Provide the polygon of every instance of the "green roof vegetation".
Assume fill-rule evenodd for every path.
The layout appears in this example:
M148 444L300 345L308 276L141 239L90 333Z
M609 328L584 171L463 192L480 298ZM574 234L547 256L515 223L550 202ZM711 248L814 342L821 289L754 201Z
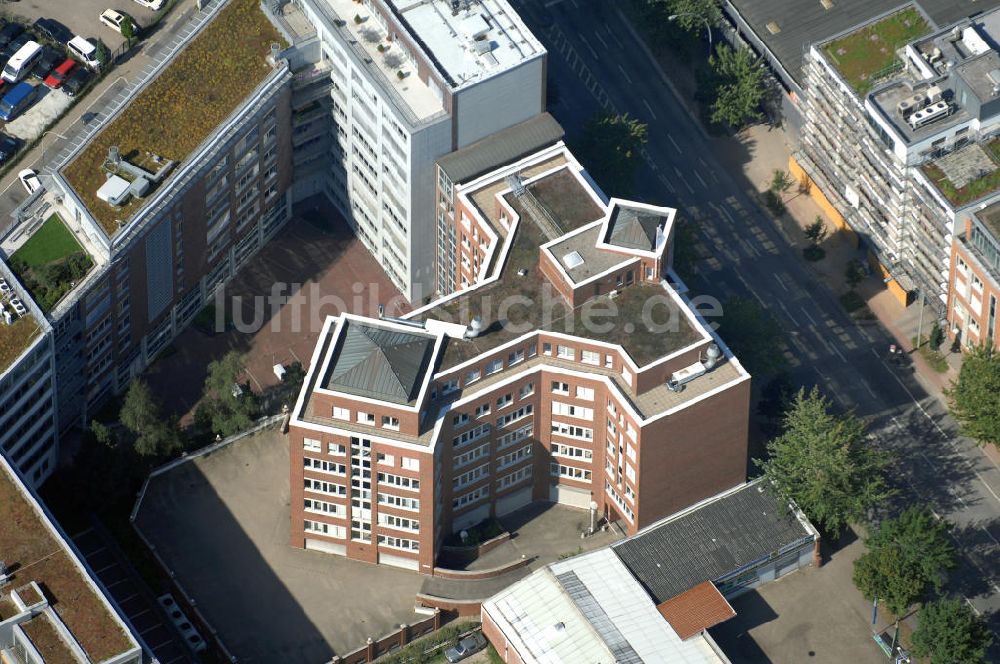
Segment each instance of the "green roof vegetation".
M94 263L64 223L58 214L53 214L44 223L9 259L10 265L40 307L46 312L51 311L59 300L78 282L84 277Z
M6 371L10 366L29 346L41 330L35 318L29 314L14 321L9 325L0 323L0 373Z
M942 194L956 207L969 204L1000 189L1000 139L994 139L982 147L996 165L993 170L984 174L960 188L956 188L939 166L932 162L928 162L922 166L923 172L935 185Z
M254 89L272 69L265 59L271 43L286 44L284 40L260 9L258 0L230 0L214 19L182 50L160 75L139 92L126 109L97 136L64 171L64 176L110 237L118 231L118 220L125 221L141 206L142 200L134 198L118 210L97 198L96 191L106 180L102 166L111 146L118 146L123 157L135 161L148 152L179 162L189 156Z
M916 8L910 7L867 25L845 36L826 44L824 50L827 57L859 95L865 95L878 80L903 67L896 55L896 51L908 43L928 33L929 27L925 19Z

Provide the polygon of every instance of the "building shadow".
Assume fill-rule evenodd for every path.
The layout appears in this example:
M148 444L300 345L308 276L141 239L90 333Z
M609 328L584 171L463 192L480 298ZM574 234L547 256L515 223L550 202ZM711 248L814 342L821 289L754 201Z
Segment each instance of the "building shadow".
M772 664L772 660L767 656L750 633L752 629L776 619L778 615L755 589L731 601L737 615L733 618L709 630L710 634L731 661L743 664Z

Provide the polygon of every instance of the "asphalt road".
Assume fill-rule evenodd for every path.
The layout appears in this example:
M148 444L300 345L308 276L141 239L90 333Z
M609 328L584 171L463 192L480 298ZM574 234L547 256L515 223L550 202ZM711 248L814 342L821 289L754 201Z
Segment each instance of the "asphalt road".
M803 386L817 385L841 406L869 420L872 440L896 452L895 478L900 489L899 506L922 500L955 525L953 536L961 554L960 567L949 575L949 589L965 597L978 611L995 612L1000 608L1000 471L973 443L956 435L956 425L936 399L928 395L909 368L887 364L882 357L893 338L879 325L856 325L829 290L817 282L802 261L800 252L748 194L755 189L742 173L723 170L701 128L674 95L664 76L621 14L609 4L593 0L558 0L546 2L548 18L541 17L538 3L517 0L514 5L549 51L550 80L556 81L558 95L550 111L564 124L570 137L599 109L625 112L649 124L649 137L635 193L640 200L679 207L698 222L699 243L710 258L699 262L698 287L721 299L733 293L756 298L787 328L786 354L793 380Z

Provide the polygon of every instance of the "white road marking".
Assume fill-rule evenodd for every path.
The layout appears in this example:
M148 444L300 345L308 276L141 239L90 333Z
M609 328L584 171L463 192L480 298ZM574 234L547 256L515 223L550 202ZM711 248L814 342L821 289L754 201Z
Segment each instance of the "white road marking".
M785 291L788 292L789 290L780 277L777 273L773 273L774 278Z
M642 100L644 104L648 110L652 118L652 119L657 120L657 116L648 102L644 97Z
M699 181L704 188L708 189L708 186L705 181L697 170L694 170L693 172L698 181Z
M671 134L667 133L668 140L670 141L679 154L683 154L683 152L674 139Z
M598 32L595 31L595 36L605 49L609 49L609 45L607 43L601 36Z
M758 295L756 291L751 288L747 281L746 281L741 274L737 274L737 278L750 293L759 301L762 306L766 306L763 299Z
M800 306L800 308L805 316L809 320L811 324L818 327L817 323L816 322L812 317L805 309L805 308Z
M861 378L861 382L865 388L873 398L878 398L876 394L873 390L869 383L863 378Z
M581 33L579 36L581 40L584 44L590 51L595 59L599 59L599 56L595 49L591 45L584 35Z
M689 192L693 194L694 190L681 173L675 166L674 168L675 172L678 178L683 182L689 191Z
M630 85L633 84L633 81L625 69L621 64L618 64L618 68L622 73L626 80Z
M785 313L792 321L796 327L800 327L800 325L796 319L792 315L788 310L783 302L779 301L779 305Z

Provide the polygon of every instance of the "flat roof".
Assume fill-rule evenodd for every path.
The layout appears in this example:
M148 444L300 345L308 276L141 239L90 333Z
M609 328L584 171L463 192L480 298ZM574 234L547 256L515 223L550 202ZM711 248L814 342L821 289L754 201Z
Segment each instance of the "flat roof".
M958 208L965 207L990 196L1000 191L1000 139L995 138L985 143L975 143L967 145L951 153L925 163L920 167L926 177L952 205Z
M25 352L40 335L42 329L37 320L30 313L15 319L9 325L0 320L0 376L7 370L15 360ZM3 305L11 313L10 304L5 300Z
M266 61L272 43L285 44L285 40L261 10L258 0L229 0L181 51L150 81L140 88L124 109L110 120L89 143L62 171L64 178L110 238L150 199L133 197L123 206L116 208L98 198L97 191L106 181L105 162L112 146L117 146L122 157L131 162L152 160L156 158L181 162L194 152L274 69ZM179 169L175 168L157 187L167 186Z
M751 563L763 559L807 538L815 536L815 530L767 490L760 479L715 497L669 517L612 546L613 550L658 605L706 581L715 582Z
M801 87L804 80L803 63L810 46L852 29L895 9L903 4L898 0L831 0L829 7L819 0L727 0L780 62L793 80ZM936 25L948 25L961 19L1000 5L1000 0L922 0L918 4ZM773 23L778 31L772 32L767 26Z
M976 217L984 225L998 242L1000 240L1000 200L974 213Z
M460 88L513 68L545 53L545 49L531 33L513 8L504 0L386 0L396 14L402 18L413 36L419 41L441 73L454 88Z
M12 588L20 593L23 588L26 595L39 600L30 585L33 581L41 588L49 606L69 630L92 662L100 662L133 650L138 652L139 646L109 605L74 553L34 498L12 471L6 459L0 458L0 532L0 558L12 573ZM38 636L49 654L47 661L76 661L69 648L55 634L52 624L43 614L30 620L26 628L31 638ZM19 613L10 601L1 610L5 619Z
M579 662L638 664L669 661L690 664L725 664L726 660L707 637L695 635L683 640L661 615L629 571L609 548L605 548L549 565L502 591L483 604L483 608L498 624L526 662L575 664Z

